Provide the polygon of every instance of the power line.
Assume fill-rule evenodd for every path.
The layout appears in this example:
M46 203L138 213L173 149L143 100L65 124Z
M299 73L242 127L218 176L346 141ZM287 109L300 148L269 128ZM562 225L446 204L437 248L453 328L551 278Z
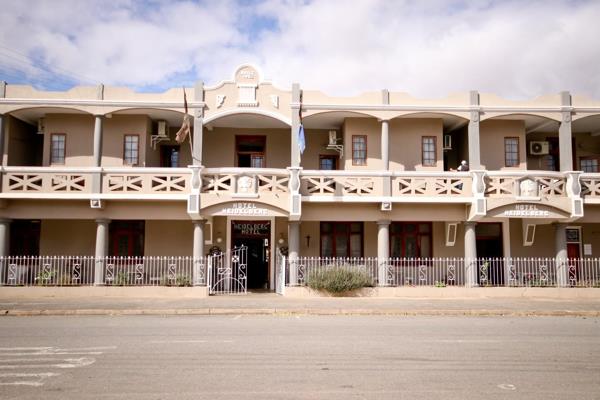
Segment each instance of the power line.
M12 49L0 43L0 51L5 53L2 55L9 57L18 62L34 68L51 75L61 75L74 81L78 80L73 78L79 78L80 81L94 84L98 82L97 80L61 67L48 65L48 63L38 58L33 58ZM7 52L14 53L22 58L19 58L12 54L6 53Z

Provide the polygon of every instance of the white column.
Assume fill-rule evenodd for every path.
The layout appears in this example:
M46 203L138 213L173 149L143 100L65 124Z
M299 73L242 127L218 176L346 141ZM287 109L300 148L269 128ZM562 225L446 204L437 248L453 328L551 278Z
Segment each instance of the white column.
M204 244L204 232L205 220L193 220L194 227L193 236L193 285L196 286L205 285Z
M102 116L96 114L95 119L94 129L93 148L93 157L94 167L101 167L102 151L103 118ZM92 174L92 193L101 193L102 189L102 174L98 172Z
M387 171L389 168L389 121L385 120L381 120L381 149L383 169Z
M299 256L300 244L300 221L288 221L288 256L290 268L289 273L289 282L290 286L294 286L298 284L298 266L297 264Z
M391 222L388 219L383 221L378 221L377 249L378 267L378 286L387 286L388 282L387 277L387 271L389 256L389 227Z
M555 255L557 283L558 287L564 287L568 286L569 279L568 278L568 258L567 253L566 230L566 224L561 223L557 223L555 226Z
M563 111L561 123L559 127L559 157L560 171L564 172L573 170L572 145L571 110L567 111ZM561 101L563 107L571 107L571 97L569 92L561 92Z
M467 287L471 287L478 286L477 278L478 272L477 261L476 238L476 222L465 222L464 224L465 230L464 235L465 257L465 283Z
M110 221L105 219L96 219L97 227L96 231L95 258L94 283L95 286L104 285L104 271L105 259L108 255L109 225Z
M471 113L468 129L468 143L469 165L471 170L477 169L481 169L480 152L480 114L478 110L471 111ZM471 106L479 106L479 95L477 91L470 91L470 102Z

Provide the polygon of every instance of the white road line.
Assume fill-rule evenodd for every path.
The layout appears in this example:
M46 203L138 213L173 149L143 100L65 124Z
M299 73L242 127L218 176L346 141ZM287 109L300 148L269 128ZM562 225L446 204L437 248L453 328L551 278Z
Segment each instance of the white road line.
M155 341L150 341L147 343L158 344L164 344L183 343L206 343L209 341L203 340L157 340Z
M59 376L59 373L46 372L42 373L0 373L0 385L5 386L11 385L34 386L38 387L44 385L44 380L51 377ZM13 381L7 382L1 382L1 380L7 379L5 378L18 379ZM29 378L28 380L17 378Z
M57 355L100 355L104 353L102 352L38 352L34 353L6 353L0 354L0 360L2 360L2 357L11 356L31 356L50 355L48 356Z
M42 346L38 347L4 347L0 348L0 352L5 351L38 351L42 350L53 351L86 351L105 350L109 350L116 349L116 346L107 346L85 347L71 348L67 348L48 346Z
M87 358L77 358L69 359L71 358L63 359L67 363L47 364L29 364L7 365L0 365L0 369L6 369L29 368L63 368L61 369L84 367L93 364L96 360L93 358Z
M237 320L241 318L243 316L239 315L235 315L237 316L233 317L233 320Z

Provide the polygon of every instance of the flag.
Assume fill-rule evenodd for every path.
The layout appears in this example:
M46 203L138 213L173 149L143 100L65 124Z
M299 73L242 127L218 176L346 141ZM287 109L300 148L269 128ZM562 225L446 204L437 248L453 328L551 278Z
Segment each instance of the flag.
M299 125L298 136L298 145L300 153L302 155L306 147L305 137L303 125L301 124Z
M190 117L188 113L188 109L187 98L185 88L183 88L184 98L184 115L182 125L180 129L176 134L175 141L180 144L184 142L188 135L190 135L191 130L190 121Z

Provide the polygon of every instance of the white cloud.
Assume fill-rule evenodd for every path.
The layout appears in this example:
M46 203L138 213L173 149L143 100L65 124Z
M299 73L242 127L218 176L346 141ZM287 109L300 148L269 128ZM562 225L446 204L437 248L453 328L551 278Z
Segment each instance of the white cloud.
M208 85L230 77L237 64L249 61L258 64L267 75L284 87L299 81L304 88L319 89L334 94L348 94L384 88L409 92L418 96L442 96L451 92L475 89L511 97L528 97L565 90L600 97L600 47L595 42L600 35L600 2L588 1L404 1L370 0L340 1L331 0L301 1L265 0L255 4L230 2L194 2L72 1L4 2L0 22L0 44L26 54L42 54L47 64L107 83L135 86L177 86L179 82L171 80L194 69ZM0 64L20 67L15 59L2 57ZM36 71L20 66L34 80Z

